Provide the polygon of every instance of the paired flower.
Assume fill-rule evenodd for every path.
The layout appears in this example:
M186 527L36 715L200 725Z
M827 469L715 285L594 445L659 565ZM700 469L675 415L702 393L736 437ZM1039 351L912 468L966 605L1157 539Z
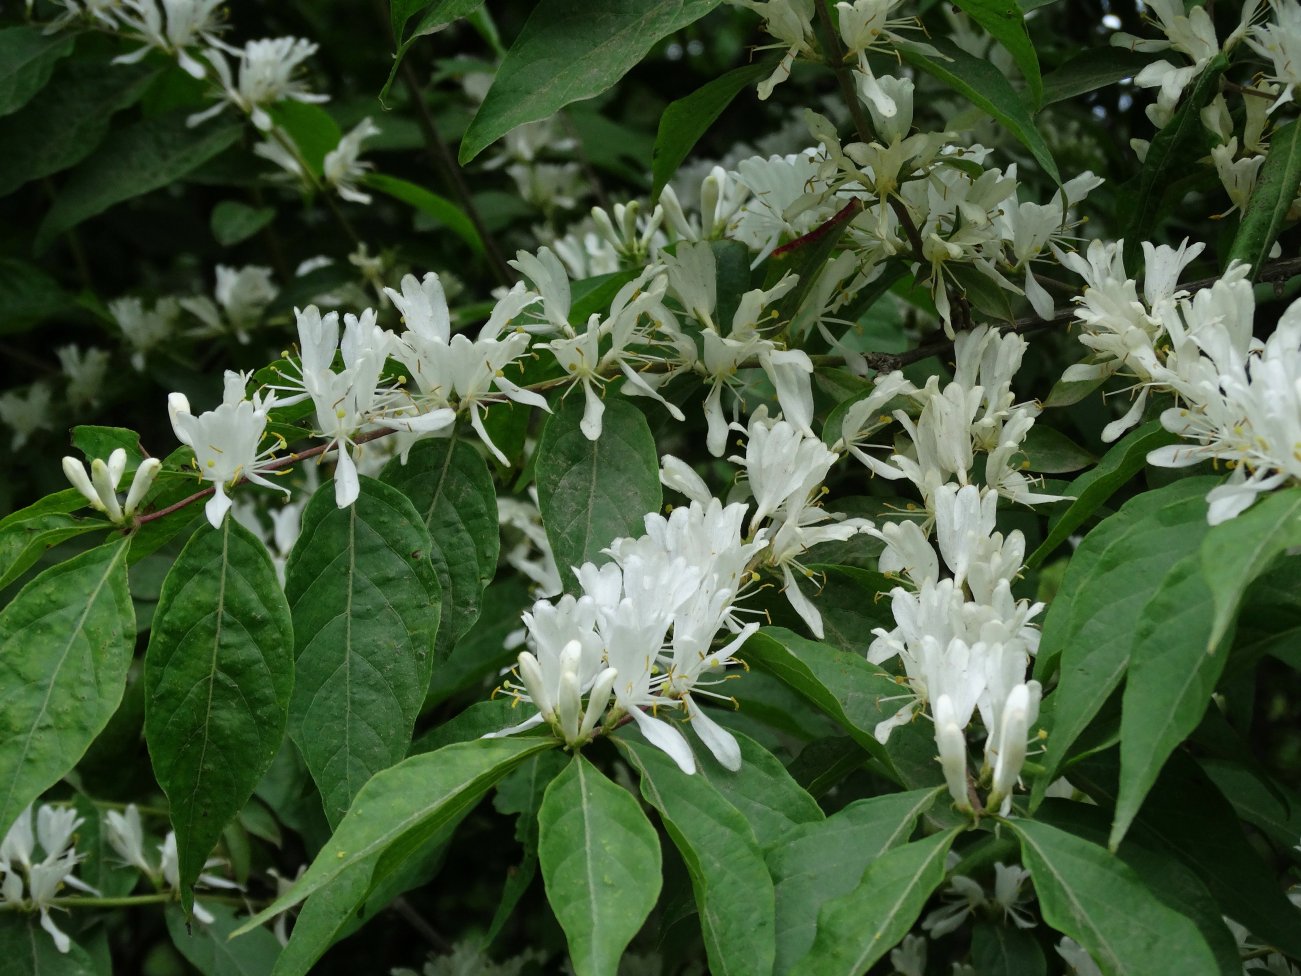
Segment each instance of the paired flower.
M63 470L73 487L79 491L94 510L104 513L115 523L121 524L129 522L151 487L163 463L155 458L143 459L137 467L124 503L119 503L116 491L127 466L126 449L116 448L106 461L99 458L92 459L89 477L83 462L66 455L62 462Z

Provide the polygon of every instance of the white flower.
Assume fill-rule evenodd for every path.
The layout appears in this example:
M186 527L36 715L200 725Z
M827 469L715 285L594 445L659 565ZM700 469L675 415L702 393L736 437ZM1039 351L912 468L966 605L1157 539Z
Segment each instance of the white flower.
M112 451L107 461L97 458L92 461L89 478L82 462L73 457L65 456L62 463L64 472L73 486L85 497L92 508L108 515L113 522L121 523L130 519L147 493L162 465L160 460L153 458L144 459L136 469L125 504L118 504L117 488L126 467L126 450L119 448Z
M264 400L255 395L251 401L244 398L246 379L239 373L226 371L223 404L196 417L191 412L188 400L182 393L171 393L168 402L169 417L178 440L194 450L196 466L201 478L214 483L215 491L204 508L212 527L219 527L231 504L225 488L241 479L289 493L266 479L262 473L269 470L266 459L274 452L274 446L262 452L260 446L267 422L267 413L275 399Z
M160 871L149 860L144 851L144 834L138 807L134 804L128 804L122 813L111 810L105 812L105 835L110 845L125 863L135 868L151 879L160 878Z
M1301 81L1301 4L1296 0L1268 0L1274 22L1268 22L1252 27L1246 42L1258 53L1273 62L1274 73L1268 79L1284 87L1269 109L1271 114L1281 105L1293 100L1294 90ZM1257 4L1247 4L1254 9Z
M285 98L310 103L327 101L329 96L313 94L294 76L299 66L318 49L318 44L289 36L269 39L248 41L239 53L238 76L233 73L224 52L218 48L209 48L206 54L216 71L225 99L208 109L190 116L187 121L190 126L196 125L221 112L226 104L232 104L250 116L258 129L268 131L273 123L265 107Z
M1214 525L1239 515L1262 493L1301 477L1301 459L1296 446L1301 443L1301 302L1294 302L1284 313L1274 333L1262 344L1251 335L1255 296L1240 264L1214 285L1180 306L1188 338L1202 354L1192 365L1181 361L1180 370L1167 378L1186 405L1165 410L1161 418L1164 427L1194 442L1172 445L1149 453L1149 463L1175 468L1213 459L1228 461L1234 469L1228 482L1210 491L1208 521Z
M214 292L215 302L203 295L179 300L180 306L195 315L205 326L193 334L201 336L217 335L230 330L241 344L248 344L250 331L259 324L267 308L279 292L272 280L270 268L252 265L238 268L218 264L215 269L216 281Z
M176 835L174 831L169 831L163 843L158 846L160 857L159 871L167 886L176 892L180 890L179 864ZM205 871L223 863L219 858L211 858L204 863L204 873L200 873L194 887L203 886L222 889L239 889L241 885ZM211 924L216 918L195 900L193 907L193 916L202 924Z
M133 36L145 43L144 47L114 59L113 64L133 63L139 61L153 48L175 55L181 67L194 78L204 78L206 68L185 49L196 44L218 45L217 33L223 0L122 0L117 14L124 26L135 32Z
M745 468L750 490L755 499L756 507L750 522L751 532L763 520L789 501L801 507L808 501L810 494L820 486L838 457L817 438L807 435L782 419L769 420L764 409L751 416L744 456L731 456L729 460Z
M174 298L162 298L157 300L151 310L146 310L141 298L129 296L116 299L108 303L108 310L122 332L125 339L132 349L132 365L139 372L144 370L146 354L161 344L172 334L180 313L180 303Z
M36 431L51 429L53 393L49 385L38 381L23 389L12 389L0 394L0 418L12 431L11 446L13 450L21 449Z
M55 349L67 381L65 395L69 403L75 407L97 406L108 371L110 356L108 351L96 348L84 350L75 344L70 344Z
M326 183L334 187L343 199L360 204L370 204L372 197L358 189L357 183L373 165L360 160L361 145L363 141L380 133L380 129L367 117L342 137L336 147L325 155L323 162L323 176Z
M73 875L81 858L74 846L75 831L83 822L74 809L42 805L36 814L36 827L33 831L31 806L25 807L0 843L0 901L23 909L40 911L40 926L50 935L60 954L71 950L71 940L54 922L50 915L54 900L65 885L98 896L99 892ZM35 844L38 839L46 856L38 862L35 858Z
M993 775L989 799L990 806L1000 805L1000 814L1006 816L1011 810L1011 798L1027 755L1027 736L1031 727L1037 719L1041 694L1040 682L1030 681L1015 685L1004 701L986 743L986 764L993 757Z
M1022 892L1023 885L1030 877L1029 872L1021 866L996 862L994 866L995 875L992 896L974 879L961 875L953 875L942 895L944 904L927 915L922 922L922 928L932 938L940 938L960 928L963 922L977 909L990 909L1001 914L1003 919L1022 929L1035 927L1036 921L1022 906L1030 896Z
M819 0L734 0L740 4L746 6L758 13L764 19L764 29L778 41L777 47L787 46L786 50L771 75L757 86L759 100L766 100L777 85L783 82L788 78L796 56L805 55L812 56L815 51L812 21L814 14L813 3Z

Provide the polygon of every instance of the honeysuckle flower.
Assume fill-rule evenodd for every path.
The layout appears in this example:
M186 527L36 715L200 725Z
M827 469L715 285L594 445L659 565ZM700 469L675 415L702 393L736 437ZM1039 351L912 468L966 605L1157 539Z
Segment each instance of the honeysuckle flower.
M38 381L24 388L7 390L0 397L0 419L12 430L11 445L12 450L20 450L38 430L50 430L53 418L53 392L48 384Z
M273 124L265 106L287 99L308 103L327 102L328 96L311 93L294 75L301 64L317 50L318 44L292 36L248 41L238 52L238 74L233 73L224 50L210 47L205 53L215 71L225 99L208 109L190 116L186 122L193 127L218 114L229 104L248 114L258 129L268 132Z
M1035 928L1036 921L1023 906L1031 896L1022 889L1030 874L1024 867L996 862L994 866L994 886L990 894L980 883L964 875L953 875L941 895L943 904L925 917L922 922L922 929L932 938L940 938L960 928L962 924L974 911L982 909L996 912L1019 929Z
M969 811L967 754L966 741L963 732L964 724L957 715L955 707L949 695L941 694L933 702L935 739L937 750L946 785L954 804L960 809Z
M767 100L775 88L788 78L796 58L800 56L813 56L815 52L813 22L814 11L813 4L817 0L732 0L753 10L763 18L765 31L774 37L779 43L773 46L787 48L771 75L757 86L759 100Z
M740 428L747 436L744 456L731 456L729 460L744 467L750 491L755 498L755 509L750 522L750 531L754 531L762 520L770 516L790 500L801 507L813 492L819 488L838 456L827 448L820 439L806 434L784 420L768 418L766 411L762 408L753 414L747 428Z
M890 952L890 964L899 976L925 976L928 952L926 937L909 934L904 937L899 946Z
M813 150L787 156L753 157L738 162L734 176L750 192L750 196L738 211L732 236L757 252L750 266L755 267L770 255L784 236L797 237L816 228L843 203L830 198L829 188L819 174L822 165Z
M63 29L76 20L83 20L101 28L116 30L118 26L117 16L123 0L55 0L64 8L63 12L45 27L44 34L51 34ZM29 1L27 8L30 15L32 5Z
M181 307L177 299L170 297L157 299L152 309L146 310L140 297L128 296L108 302L108 310L132 350L131 361L134 368L139 372L143 371L147 354L171 336L179 319Z
M97 458L92 461L89 477L82 462L74 457L64 456L62 463L64 473L74 487L82 494L93 509L105 513L113 522L121 523L130 519L147 493L163 463L159 459L145 458L136 469L124 504L120 504L117 497L117 488L126 467L127 455L122 447L112 451L107 461Z
M367 116L342 137L336 147L325 155L322 167L323 178L327 185L334 187L342 199L361 204L370 204L372 197L358 189L357 183L373 165L360 160L361 143L365 140L379 134L381 129Z
M1238 140L1234 135L1226 143L1211 149L1211 155L1218 177L1232 204L1231 208L1219 216L1224 216L1245 208L1254 190L1260 169L1265 161L1265 154L1248 155L1235 159L1238 153Z
M451 408L469 413L472 429L503 464L508 462L484 429L481 412L486 404L508 400L549 410L546 400L536 393L521 388L504 376L504 369L528 352L531 336L521 328L505 329L538 299L519 283L500 298L491 316L474 340L461 333L450 335L450 321L441 284L436 275L429 274L421 284L412 275L403 281L403 292L386 291L402 312L409 328L394 340L390 354L404 364L417 388L408 416L390 415L385 421L391 426L420 433L445 426L449 416L438 411Z
M1269 0L1272 22L1268 21L1255 25L1248 34L1246 39L1249 46L1259 54L1272 62L1273 72L1267 79L1283 87L1268 109L1270 115L1282 105L1292 101L1296 86L1301 83L1301 4L1294 0ZM1254 9L1258 4L1253 3L1248 6Z
M658 204L648 216L642 218L638 201L614 204L612 214L600 207L593 207L590 214L597 231L624 260L632 264L642 264L655 248L660 226L664 218L664 211ZM661 234L659 240L664 240Z
M986 749L986 764L993 758L993 775L989 798L989 806L998 806L1000 815L1006 816L1011 810L1011 798L1027 755L1027 739L1029 731L1037 719L1041 692L1040 685L1036 680L1015 685L1004 701L987 740Z
M274 396L264 399L256 395L250 400L244 398L246 379L241 373L226 371L222 405L196 416L192 414L188 400L182 393L172 393L168 400L168 409L174 432L181 443L192 448L195 455L195 465L201 478L214 484L215 491L204 507L211 526L219 527L232 503L225 488L242 479L289 494L288 490L267 480L262 473L269 471L268 458L274 453L275 445L265 450L260 449L270 407L274 404Z
M231 331L242 345L249 342L251 330L260 323L267 308L278 294L278 289L273 282L271 269L263 266L250 265L239 268L217 264L215 271L216 280L214 292L215 302L205 296L196 296L179 300L180 306L195 315L204 325L193 334L201 336L217 335L227 331Z
M1149 463L1177 468L1207 460L1225 460L1234 466L1229 480L1210 492L1208 520L1213 525L1235 517L1252 504L1261 493L1301 478L1301 465L1295 445L1301 444L1301 302L1294 302L1282 316L1274 333L1262 343L1251 336L1254 300L1250 282L1239 265L1209 289L1180 304L1180 315L1187 320L1187 335L1202 353L1201 370L1186 366L1168 379L1184 404L1163 411L1162 425L1186 440L1149 453Z
M73 843L75 831L83 821L73 809L42 805L36 814L36 826L34 831L30 805L23 810L0 843L0 900L21 909L39 911L41 927L49 934L59 953L69 953L72 941L55 923L49 912L64 885L96 896L100 893L73 874L81 858ZM45 856L36 861L35 848L38 839Z
M73 343L55 349L67 382L63 393L73 407L94 407L99 401L111 358L107 350L97 348L83 349Z
M1145 52L1175 51L1190 60L1191 64L1177 65L1171 61L1160 60L1147 65L1133 80L1138 87L1159 88L1158 102L1148 114L1159 128L1168 122L1183 91L1221 51L1230 51L1247 33L1260 6L1259 0L1248 0L1243 6L1238 25L1221 45L1210 14L1200 6L1186 9L1180 0L1148 0L1146 6L1164 35L1165 39L1144 39L1120 32L1112 34L1111 44Z
M677 191L672 185L664 187L659 202L664 210L667 223L683 241L697 241L718 239L725 235L749 193L748 188L735 179L722 166L714 165L701 181L698 195L699 207L699 219L689 218L685 213Z
M1084 948L1067 936L1063 936L1055 948L1058 955L1070 966L1073 976L1103 976L1102 970Z
M144 850L144 834L139 809L135 804L128 804L122 812L110 810L104 813L105 838L124 863L135 868L149 878L154 879L161 877L159 868L152 864Z
M176 835L174 831L169 831L162 844L158 845L160 856L159 873L167 887L175 891L180 891L179 864ZM238 890L241 886L237 883L211 873L206 870L223 864L220 858L210 858L203 864L204 870L195 881L195 888L200 886L228 890ZM211 924L216 918L196 900L193 904L193 916L202 924Z
M143 47L114 59L113 64L133 63L142 59L153 48L175 56L182 69L195 78L203 78L206 73L204 66L186 49L200 43L210 46L221 46L217 36L223 0L121 0L117 16L132 38L145 42Z
M550 247L542 246L535 254L521 250L509 264L529 280L540 300L534 308L541 311L542 321L535 325L525 327L532 331L551 331L562 332L569 328L569 316L571 305L570 278L560 257Z

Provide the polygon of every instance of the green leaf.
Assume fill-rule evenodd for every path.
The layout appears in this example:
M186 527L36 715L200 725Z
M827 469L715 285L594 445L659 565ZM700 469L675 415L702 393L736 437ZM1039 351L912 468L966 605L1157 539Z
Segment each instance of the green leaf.
M285 594L292 612L296 673L287 726L318 786L328 821L335 827L362 785L375 773L404 759L431 678L442 591L429 555L430 533L409 499L398 489L363 476L358 500L346 509L336 507L332 482L318 489L304 511L301 532L287 562Z
M566 769L549 784L539 814L539 855L548 901L566 936L576 976L604 976L615 972L621 955L654 906L661 886L661 854L657 835L636 800L577 753Z
M370 890L401 867L405 858L478 803L488 789L528 757L558 744L552 739L526 737L472 740L414 757L377 774L361 790L342 822L299 881L269 906L239 927L233 935L242 935L306 899L306 904L275 970L276 976L302 976L329 946L336 932L365 900Z
M483 242L473 223L455 203L418 185L402 179L379 173L370 173L362 180L365 185L407 204L430 217L454 234L478 255L483 255L485 251Z
M1216 957L1220 976L1242 976L1242 964L1237 945L1214 898L1194 870L1168 851L1150 846L1142 846L1128 838L1114 854L1137 874L1143 885L1165 905L1193 921ZM1036 820L1059 828L1096 845L1105 845L1109 830L1109 816L1096 805L1051 797L1036 812Z
M1044 540L1027 559L1027 567L1033 568L1039 565L1108 499L1145 466L1148 452L1177 441L1178 437L1164 429L1158 421L1153 421L1131 432L1105 454L1095 467L1074 480L1063 492L1075 499L1052 527Z
M1169 123L1160 129L1151 141L1138 182L1137 196L1132 205L1130 221L1123 239L1129 241L1137 254L1138 242L1151 240L1159 215L1162 202L1177 175L1185 171L1189 160L1201 156L1200 145L1207 138L1200 112L1219 93L1221 77L1229 65L1228 55L1221 52L1208 62Z
M955 5L965 12L982 27L1010 53L1027 84L1032 109L1036 109L1043 103L1044 85L1037 56L1025 25L1023 12L1014 0L954 0Z
M1199 725L1228 657L1228 647L1207 650L1207 636L1211 629L1212 607L1207 586L1203 578L1199 553L1193 550L1171 567L1140 613L1135 626L1130 664L1123 699L1120 738L1121 769L1119 793L1109 845L1115 851L1170 753ZM1199 538L1205 534L1203 525L1186 528L1190 535Z
M81 535L110 528L110 524L99 518L82 518L54 512L48 512L5 522L0 528L0 588L6 587L20 578L50 549L60 543ZM75 492L77 501L75 508L84 507L85 501L80 494ZM9 516L23 515L22 511Z
M1218 974L1216 959L1197 926L1190 919L1161 903L1127 865L1104 849L1048 824L1014 819L1008 823L1021 841L1023 862L1031 874L1046 923L1080 943L1107 976L1137 976L1160 972Z
M163 583L144 663L146 704L145 735L157 780L169 799L171 823L176 831L182 904L189 913L193 885L227 823L240 811L274 758L282 740L293 681L293 635L289 610L265 545L230 517L216 530L205 524L190 538Z
M15 26L0 30L0 117L15 112L29 102L47 83L57 62L71 53L74 45L74 35L65 32L47 33L35 26Z
M16 259L0 258L0 308L5 308L5 314L0 320L0 334L12 334L25 331L39 322L64 314L75 307L74 299L59 284L54 278L33 264Z
M773 65L767 62L758 62L733 69L714 79L692 93L669 104L661 115L652 156L653 184L650 199L654 202L701 137L739 93L771 72Z
M1238 816L1267 834L1274 842L1284 847L1292 847L1301 835L1301 795L1289 789L1280 796L1280 787L1272 782L1267 785L1255 773L1236 762L1216 759L1201 759L1200 765L1222 794L1229 800Z
M639 774L642 795L659 813L667 831L686 864L694 892L711 973L721 976L772 972L774 956L774 888L758 841L745 818L704 778L683 773L663 752L643 742L615 739Z
M274 207L255 207L233 200L223 200L215 206L210 216L210 226L214 239L224 247L229 247L248 239L268 225L274 219L276 212Z
M124 538L88 551L39 573L0 614L0 771L0 824L6 828L44 791L70 772L111 718L122 697L134 645L135 625L125 563L129 540Z
M231 940L230 936L238 924L233 907L211 902L203 906L215 919L210 923L189 925L178 906L169 905L165 913L166 925L173 944L183 957L205 976L269 976L281 949L274 935L268 929L257 929L244 938Z
M1086 49L1043 77L1043 105L1054 104L1124 80L1135 75L1155 59L1156 55L1133 51L1123 48L1107 46Z
M100 976L100 972L86 950L74 942L67 954L60 953L49 935L41 929L38 915L10 911L0 913L0 976Z
M1226 267L1235 260L1243 261L1252 266L1252 278L1257 277L1277 239L1290 208L1301 187L1301 124L1294 120L1274 131L1270 138L1269 151L1259 173L1255 187L1242 215L1241 222L1225 263Z
M150 118L112 132L96 152L73 171L37 230L34 247L38 253L44 251L56 237L87 219L123 201L174 183L236 142L243 128L236 122L213 121L196 128L188 128L185 112Z
M436 661L447 660L455 643L479 617L483 593L495 573L500 544L495 487L483 457L468 442L454 439L425 439L412 447L405 465L397 458L384 467L381 480L405 493L428 528L431 540L428 550L441 587L442 609L435 654Z
M60 172L84 160L107 135L112 115L137 101L159 74L158 70L144 65L110 65L104 62L73 61L21 110L0 121L0 144L7 148L0 156L0 197L29 181Z
M569 568L603 560L600 551L618 537L641 535L644 531L644 514L658 512L662 501L658 457L654 438L642 411L622 397L612 396L606 400L601 437L590 441L580 428L585 408L581 390L577 390L558 404L544 427L537 450L536 475L539 507L548 538L567 590L574 590L577 581Z
M1092 531L1079 546L1045 619L1035 674L1046 677L1060 656L1061 678L1052 698L1055 706L1041 775L1034 786L1036 804L1067 756L1070 748L1117 686L1129 666L1135 643L1135 631L1146 607L1174 565L1184 556L1195 553L1205 532L1206 492L1213 479L1189 478L1137 496Z
M1268 494L1244 513L1211 528L1202 544L1201 555L1202 575L1211 592L1214 605L1214 619L1205 650L1208 654L1216 652L1233 622L1247 588L1286 550L1301 545L1301 488L1294 487Z
M338 124L330 114L318 105L294 100L282 100L268 107L268 111L274 122L290 139L310 171L319 178L322 174L325 156L337 147L342 137L342 132Z
M1175 752L1167 762L1134 823L1130 837L1147 847L1167 851L1192 868L1214 897L1221 912L1248 928L1254 936L1294 957L1301 957L1301 929L1297 925L1298 911L1276 882L1275 874L1245 835L1232 807L1198 765L1183 752ZM1100 805L1112 802L1115 796L1115 780L1099 778L1096 774L1102 760L1092 758L1074 769L1072 780L1078 776L1082 786Z
M1030 429L1020 449L1026 458L1026 470L1044 474L1058 474L1076 471L1096 463L1097 458L1056 429L1039 423Z
M92 425L77 425L70 430L72 443L84 456L88 465L96 458L107 459L117 448L125 451L127 460L123 478L129 478L134 473L145 456L138 432L124 428ZM124 481L121 486L124 490L128 483Z
M949 86L1000 123L1027 148L1055 183L1061 184L1059 171L1048 146L1039 132L1027 106L1000 71L987 61L972 56L945 39L935 38L930 42L946 59L929 57L906 45L900 45L898 49L904 59Z
M381 101L385 99L395 79L403 58L410 47L418 38L432 34L460 19L472 15L482 7L484 0L405 0L393 0L390 4L390 17L392 32L396 45L393 66L378 96ZM417 14L421 14L420 18L409 32L405 28Z
M739 770L733 771L725 768L706 749L698 759L697 776L710 782L716 791L743 815L763 848L771 847L792 830L802 825L822 821L824 816L816 801L792 778L778 758L754 740L740 733L732 732L741 750L742 764Z
M885 852L908 842L919 817L932 806L941 789L928 789L880 796L853 802L826 820L802 826L783 837L782 843L767 850L767 863L776 886L776 960L774 972L779 976L797 971L794 965L803 958L814 943L819 910L827 901L851 893L872 861Z
M1042 948L1031 933L1009 924L978 922L972 932L971 958L976 972L983 976L1044 976L1047 971L1047 963Z
M521 124L546 118L570 103L598 95L616 83L627 71L640 62L660 39L691 24L717 6L719 0L605 0L597 5L583 0L539 0L501 64L493 84L462 140L459 157L464 165L507 132Z
M819 911L816 936L809 952L792 971L809 976L859 976L901 940L913 926L930 896L944 880L946 855L961 828L953 828L927 838L889 850L870 862L854 890L826 902Z
M889 769L894 768L883 746L875 738L875 727L899 709L899 686L890 675L861 657L801 637L786 629L765 627L748 639L740 654L746 662L773 675L844 726L855 740Z

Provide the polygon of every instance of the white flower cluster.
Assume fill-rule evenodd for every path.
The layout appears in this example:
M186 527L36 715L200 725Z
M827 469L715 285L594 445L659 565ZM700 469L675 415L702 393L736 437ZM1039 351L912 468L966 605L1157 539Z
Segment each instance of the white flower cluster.
M50 32L86 21L140 43L140 47L113 60L118 64L136 63L156 50L176 59L181 68L194 78L208 80L217 99L213 106L189 116L188 125L196 126L232 107L248 116L259 131L270 133L270 138L255 146L255 152L277 164L306 185L313 186L319 177L310 173L291 136L275 124L269 109L280 101L319 103L328 101L328 96L312 92L301 78L301 67L319 49L317 44L302 38L282 37L251 40L239 48L224 41L225 0L58 0L65 12L46 28ZM356 185L370 166L360 160L361 142L380 130L367 118L339 140L325 158L319 180L346 200L364 204L372 199Z
M74 834L83 821L72 808L43 804L36 812L34 830L32 807L25 808L0 842L0 902L18 909L40 912L40 925L52 938L59 952L67 954L72 944L67 934L59 929L50 915L54 900L64 885L94 895L99 893L75 876L74 872L82 857L76 850ZM45 857L36 861L35 851L38 840Z
M1127 415L1104 429L1103 440L1113 440L1140 420L1150 391L1173 393L1180 403L1160 415L1164 427L1194 442L1157 449L1148 456L1152 464L1182 467L1207 460L1227 462L1233 471L1226 483L1211 490L1208 520L1214 525L1234 517L1250 506L1259 493L1301 480L1301 303L1293 303L1282 316L1274 333L1264 341L1253 337L1255 300L1247 265L1235 264L1217 282L1193 295L1176 287L1180 273L1202 250L1204 245L1184 243L1178 250L1143 243L1147 266L1142 301L1122 264L1123 243L1092 242L1085 256L1061 254L1063 264L1080 274L1088 282L1075 316L1085 326L1079 340L1094 350L1093 361L1068 368L1064 380L1100 379L1122 370L1138 379L1138 393Z
M726 505L713 498L674 509L668 516L646 514L644 536L617 539L605 551L611 560L599 566L589 562L575 569L581 595L538 601L523 617L530 649L520 653L517 669L504 687L519 699L534 704L539 713L495 735L508 735L546 722L571 748L586 744L599 729L612 727L625 717L634 721L649 741L669 754L686 773L695 771L694 755L678 727L654 714L662 709L683 709L701 742L728 768L739 769L740 753L737 741L698 705L697 696L724 697L708 690L758 624L739 622L737 602L752 574L751 561L768 543L763 532L744 538L745 504ZM712 646L719 630L728 632L722 647Z
M988 806L1007 811L1027 752L1027 736L1037 717L1041 690L1037 681L1025 681L1027 666L1038 645L1039 632L1032 622L1043 606L1013 597L1012 584L1024 564L1025 544L1020 531L996 532L999 494L1024 502L1055 500L1055 496L1035 495L1012 461L1036 413L1030 406L1014 406L1010 382L1020 363L1025 340L983 327L959 337L955 380L941 391L934 379L920 391L897 373L880 378L876 391L846 412L844 431L851 450L871 471L889 478L910 480L924 498L927 522L907 520L885 523L868 531L885 542L879 569L909 582L890 591L895 629L878 629L867 657L877 665L898 656L913 699L876 728L881 741L928 706L934 722L936 743L950 793L959 808L972 809L966 730L977 712L987 733L980 782L989 784ZM923 405L915 423L903 409L894 412L912 443L885 463L854 445L866 432L881 428L891 418L878 416L883 405L902 396ZM989 450L987 487L970 483L974 449ZM925 528L933 524L939 556Z
M162 843L157 845L159 855L157 865L144 853L145 839L140 813L135 804L128 804L122 812L108 811L104 814L104 826L105 838L124 864L137 870L156 888L180 893L179 865L176 834L170 830ZM196 886L229 890L240 889L238 884L207 871L224 863L217 857L204 862L204 871L197 877ZM210 924L215 920L213 915L196 901L193 906L193 917L202 924Z

